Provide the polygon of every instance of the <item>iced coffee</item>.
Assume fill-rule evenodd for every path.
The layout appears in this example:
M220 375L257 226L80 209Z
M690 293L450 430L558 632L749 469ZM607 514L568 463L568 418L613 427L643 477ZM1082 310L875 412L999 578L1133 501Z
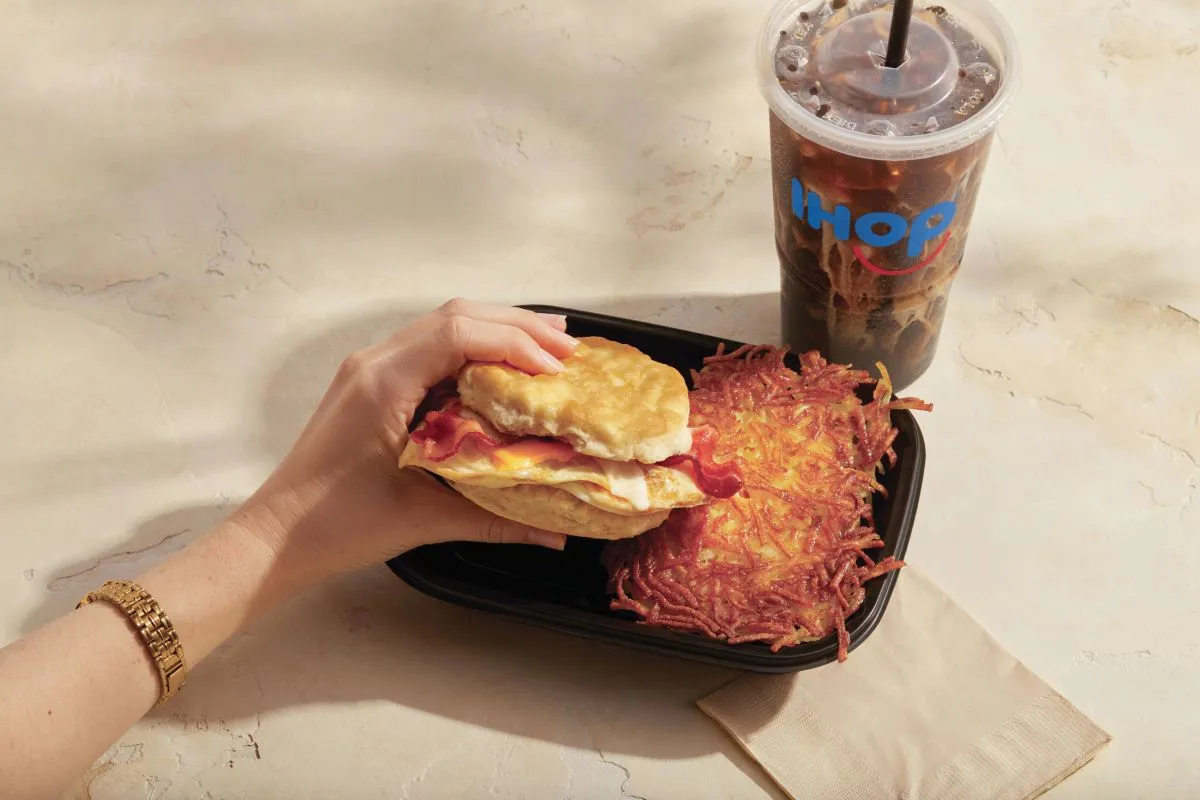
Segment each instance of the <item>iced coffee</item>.
M872 371L877 361L885 364L897 389L905 388L925 372L934 358L952 283L959 269L994 130L1015 89L1018 68L1011 32L991 6L980 0L915 5L903 62L895 68L883 64L893 9L890 0L782 0L771 15L764 37L763 88L771 107L770 126L777 249L781 266L782 323L785 342L798 350L820 349L828 359Z

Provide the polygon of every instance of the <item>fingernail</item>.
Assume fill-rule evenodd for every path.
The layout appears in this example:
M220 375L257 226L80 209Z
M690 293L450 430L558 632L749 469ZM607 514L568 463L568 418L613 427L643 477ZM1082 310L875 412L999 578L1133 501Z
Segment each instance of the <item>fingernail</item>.
M540 317L551 325L561 330L565 330L567 323L565 315L557 315L553 314L539 313L538 316Z
M530 532L529 539L530 543L536 545L559 551L565 550L566 539L565 535L539 530L534 530Z
M541 361L548 371L555 373L561 372L565 369L562 363L556 358L547 352L542 350L539 357Z

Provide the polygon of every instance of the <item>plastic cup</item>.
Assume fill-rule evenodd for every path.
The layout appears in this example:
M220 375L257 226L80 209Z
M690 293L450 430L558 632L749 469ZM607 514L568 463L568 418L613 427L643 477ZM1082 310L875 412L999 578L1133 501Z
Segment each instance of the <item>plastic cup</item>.
M781 268L781 316L784 342L800 352L818 348L828 360L872 371L882 361L899 391L924 374L935 356L953 280L958 273L993 133L1012 101L1021 75L1014 33L987 0L918 0L911 24L905 62L895 70L884 66L892 4L886 0L780 0L768 17L759 41L759 83L769 105L776 241Z

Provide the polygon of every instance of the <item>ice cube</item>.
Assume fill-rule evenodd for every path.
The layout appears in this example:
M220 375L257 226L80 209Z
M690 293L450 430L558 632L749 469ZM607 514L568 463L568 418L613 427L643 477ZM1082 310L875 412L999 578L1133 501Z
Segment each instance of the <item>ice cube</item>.
M891 121L880 119L869 121L864 129L866 133L882 136L895 136L899 134L897 127Z
M949 127L954 125L962 120L955 117L957 113L954 109L950 110L943 110L938 113L937 120L939 128L943 126Z
M804 66L808 64L809 54L807 49L798 45L787 45L777 50L775 66L777 77L785 80L798 78Z
M801 102L811 110L815 112L822 106L830 105L828 98L821 94L812 94L811 91L802 95L803 98Z
M963 72L966 73L965 77L969 80L983 83L985 85L990 85L998 78L998 73L995 67L985 62L977 62L968 65L963 68Z
M982 43L975 39L971 39L963 45L960 52L961 60L970 62L978 59L984 52Z
M915 121L909 124L911 129L914 133L932 133L936 131L941 127L936 116L931 116L923 122Z

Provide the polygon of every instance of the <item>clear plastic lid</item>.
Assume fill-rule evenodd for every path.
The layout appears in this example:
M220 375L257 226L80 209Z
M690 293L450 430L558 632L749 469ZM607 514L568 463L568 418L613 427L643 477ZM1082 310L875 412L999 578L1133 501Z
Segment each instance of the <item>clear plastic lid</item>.
M933 156L961 149L991 132L1012 101L1021 74L1014 34L987 0L918 2L911 24L905 61L897 69L883 66L891 20L891 3L884 0L780 0L769 16L760 40L759 67L761 89L775 114L804 137L837 151L868 158L906 160Z

